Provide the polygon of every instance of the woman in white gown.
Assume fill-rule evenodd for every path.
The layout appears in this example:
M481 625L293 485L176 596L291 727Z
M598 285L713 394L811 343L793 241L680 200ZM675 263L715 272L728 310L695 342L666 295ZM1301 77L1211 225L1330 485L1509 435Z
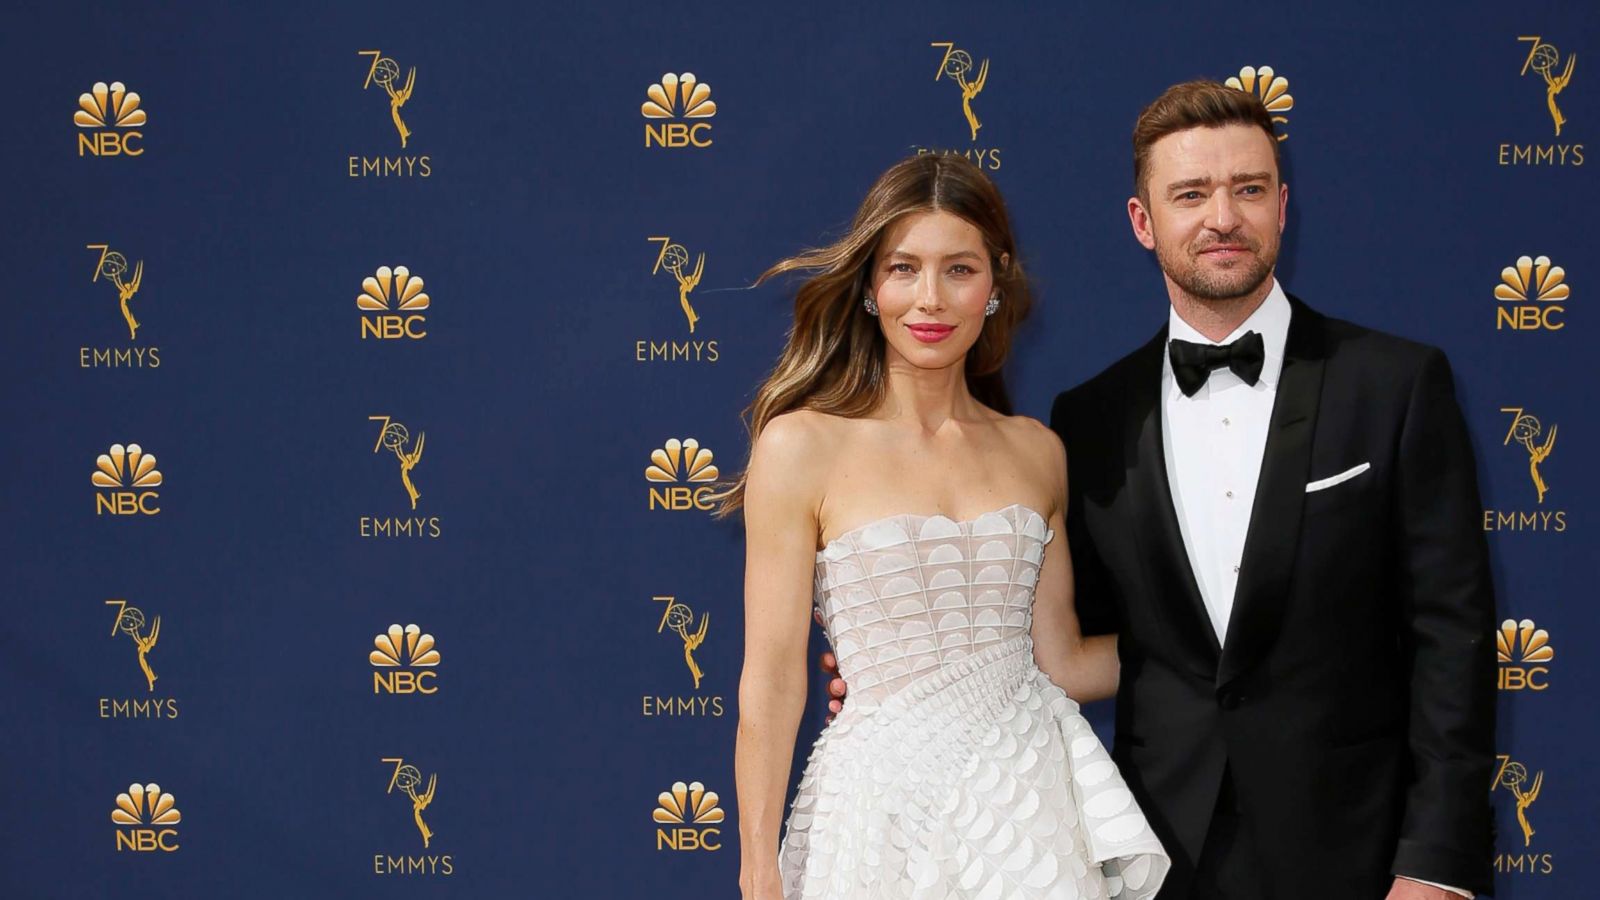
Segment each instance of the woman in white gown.
M797 293L794 326L782 355L747 413L753 442L749 467L724 501L724 513L743 509L747 536L745 660L740 685L736 774L741 836L741 889L746 900L792 898L1149 898L1157 891L1170 863L1107 753L1068 696L1094 700L1114 693L1118 671L1113 637L1083 639L1075 617L1070 559L1065 546L1066 456L1055 434L1032 418L1012 416L1000 369L1031 300L1001 196L982 173L960 158L926 155L896 164L874 184L844 238L776 265L763 278L796 270L811 274ZM807 642L813 607L822 620L851 691L849 702L816 743L779 842L793 748L808 683Z

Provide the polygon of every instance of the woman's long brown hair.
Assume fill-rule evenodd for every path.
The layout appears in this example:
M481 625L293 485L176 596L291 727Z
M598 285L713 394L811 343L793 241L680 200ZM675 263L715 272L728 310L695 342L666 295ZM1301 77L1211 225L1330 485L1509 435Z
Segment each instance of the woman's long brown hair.
M968 390L981 403L1008 416L1012 410L1002 371L1016 325L1028 314L1031 301L1004 202L996 187L977 167L960 157L929 154L908 158L885 171L868 192L845 235L834 243L779 261L762 274L756 284L795 271L814 273L797 290L793 325L778 361L744 413L752 447L772 418L800 408L853 418L864 416L882 403L886 395L886 342L877 319L866 312L862 303L882 235L898 219L910 213L946 211L976 226L985 240L1001 301L997 312L984 321L978 340L965 359ZM719 518L741 510L748 470L719 498Z

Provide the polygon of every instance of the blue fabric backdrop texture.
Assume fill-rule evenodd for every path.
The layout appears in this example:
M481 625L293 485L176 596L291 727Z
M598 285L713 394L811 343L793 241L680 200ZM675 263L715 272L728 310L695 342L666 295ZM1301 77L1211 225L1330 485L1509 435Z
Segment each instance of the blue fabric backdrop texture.
M735 897L738 865L732 759L741 640L742 535L704 510L707 487L738 472L746 453L739 413L783 343L794 282L748 287L768 263L839 232L876 174L906 153L959 152L987 169L1007 195L1040 302L1008 370L1021 412L1043 417L1051 399L1149 337L1167 316L1159 272L1127 228L1131 126L1140 107L1171 82L1207 76L1264 94L1280 121L1292 200L1280 279L1320 311L1440 346L1451 356L1477 453L1503 629L1496 803L1500 897L1589 897L1596 882L1593 748L1595 523L1593 341L1595 137L1600 134L1600 25L1591 3L1259 4L443 4L33 4L12 9L0 40L7 104L0 461L4 815L0 815L0 894L10 897ZM823 724L814 689L796 761Z

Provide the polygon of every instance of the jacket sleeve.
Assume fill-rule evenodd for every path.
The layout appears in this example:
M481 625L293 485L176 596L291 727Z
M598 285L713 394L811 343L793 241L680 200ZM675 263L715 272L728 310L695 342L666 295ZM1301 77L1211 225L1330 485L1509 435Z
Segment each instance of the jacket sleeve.
M1083 635L1115 634L1120 631L1118 604L1114 595L1115 584L1098 552L1083 516L1083 488L1092 476L1088 465L1078 466L1074 459L1086 459L1086 453L1075 456L1074 450L1080 440L1093 440L1093 433L1085 434L1076 427L1080 423L1094 421L1092 413L1086 409L1088 401L1084 387L1059 394L1052 406L1050 425L1065 445L1068 460L1067 537L1073 566L1075 607Z
M1492 892L1492 812L1488 799L1494 756L1495 709L1494 600L1473 452L1456 396L1450 365L1442 352L1430 348L1414 381L1401 432L1397 467L1396 554L1403 604L1404 642L1410 661L1409 745L1411 774L1401 834L1393 864L1394 874L1488 893Z

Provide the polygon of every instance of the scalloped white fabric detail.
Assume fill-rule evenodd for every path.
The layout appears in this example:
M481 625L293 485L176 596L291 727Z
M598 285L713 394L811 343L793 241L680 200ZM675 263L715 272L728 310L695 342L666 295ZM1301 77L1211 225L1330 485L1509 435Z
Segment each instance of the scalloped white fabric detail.
M964 523L942 517L896 516L867 524L829 543L818 555L815 598L851 694L844 710L816 741L794 802L780 853L785 897L791 900L910 898L1141 900L1155 896L1171 864L1109 755L1075 705L1034 664L1031 635L1033 591L1052 531L1037 512L1015 504Z

